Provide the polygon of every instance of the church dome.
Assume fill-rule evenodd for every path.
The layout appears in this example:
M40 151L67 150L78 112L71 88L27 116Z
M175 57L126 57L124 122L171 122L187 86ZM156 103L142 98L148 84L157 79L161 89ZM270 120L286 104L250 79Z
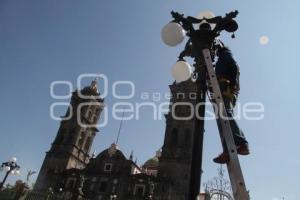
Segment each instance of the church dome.
M111 146L103 151L95 157L91 159L86 168L88 170L86 171L92 171L96 172L102 169L102 167L100 166L104 165L102 164L108 161L114 163L121 163L121 164L127 161L127 159L124 154L120 151L115 143L114 142Z
M100 160L104 158L114 158L124 160L126 160L126 158L123 153L123 152L119 150L117 144L113 143L112 143L110 147L99 154L95 159L100 159Z
M156 156L148 160L144 163L143 168L157 168L159 164L159 161L158 156L157 158Z
M157 154L152 158L151 158L144 163L143 168L146 169L157 169L159 165L159 158L161 155L161 150L159 150L155 153Z

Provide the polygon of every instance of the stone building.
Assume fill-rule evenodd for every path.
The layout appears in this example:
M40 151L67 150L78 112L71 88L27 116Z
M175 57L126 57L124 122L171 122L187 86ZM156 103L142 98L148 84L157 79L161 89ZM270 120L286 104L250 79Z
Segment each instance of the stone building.
M190 81L186 81L179 84L173 83L170 87L172 97L170 103L170 110L168 114L166 114L166 127L164 141L162 149L162 154L159 160L159 167L157 180L158 182L155 192L155 199L160 200L179 200L188 199L190 184L190 174L192 161L194 132L193 134L195 121L193 115L193 108L196 103L196 86L194 82Z
M89 162L90 154L90 150L95 136L98 131L95 125L98 121L103 108L103 99L101 99L96 85L97 81L92 81L91 85L86 87L81 90L77 90L73 92L70 105L63 120L61 122L55 139L46 155L38 176L34 188L35 196L40 196L36 194L43 194L50 188L55 188L59 179L64 171L70 169L84 169Z
M170 111L166 115L166 127L164 140L162 150L157 152L155 156L146 161L142 166L138 166L132 159L132 154L127 158L118 147L114 143L99 154L90 156L90 150L95 136L98 131L95 125L99 119L103 106L104 99L101 99L95 81L90 85L81 90L76 90L73 94L70 107L65 115L73 114L70 119L62 120L56 137L50 149L47 153L36 182L34 190L31 196L29 195L28 200L39 199L44 199L50 187L52 199L73 199L104 200L108 199L129 200L147 199L166 200L181 200L188 199L194 135L194 117L190 117L192 113L192 108L195 104L196 100L195 96L196 88L195 83L190 80L180 83L173 83L170 87L172 95L170 102ZM89 97L84 99L80 93L87 97ZM185 117L184 121L181 117Z
M132 161L132 155L128 158L118 149L116 144L113 143L109 148L103 151L97 156L90 159L90 161L84 169L71 169L65 170L61 177L61 182L58 183L54 191L59 191L58 196L63 199L73 199L74 193L77 198L80 192L84 195L84 199L94 200L119 199L151 199L153 195L155 180L155 174L157 174L158 164L152 162L153 158L148 161L141 167ZM81 176L84 176L84 186L81 188L80 183ZM78 191L79 187L82 191Z

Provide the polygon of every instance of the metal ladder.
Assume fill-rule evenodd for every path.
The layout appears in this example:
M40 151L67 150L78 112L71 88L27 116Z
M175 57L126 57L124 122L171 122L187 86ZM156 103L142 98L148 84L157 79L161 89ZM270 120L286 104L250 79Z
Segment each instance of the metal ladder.
M203 53L204 58L209 78L208 82L212 89L213 94L217 109L214 109L215 115L217 117L221 115L223 117L219 117L219 127L218 125L221 141L225 140L224 141L228 150L230 160L227 164L228 173L230 178L231 185L234 197L235 200L248 200L250 199L248 191L247 191L237 153L236 145L235 145L231 127L228 119L225 107L219 86L218 82L213 65L209 49L203 49L202 53Z

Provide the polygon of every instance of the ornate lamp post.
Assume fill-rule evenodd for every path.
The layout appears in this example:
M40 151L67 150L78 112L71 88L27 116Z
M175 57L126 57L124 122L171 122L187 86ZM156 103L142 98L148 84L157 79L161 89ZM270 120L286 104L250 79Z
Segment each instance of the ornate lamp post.
M113 200L117 199L117 195L116 194L112 194L111 196L110 194L110 199Z
M219 16L215 17L206 13L198 18L190 17L191 16L186 17L182 14L172 11L171 14L174 19L173 21L165 26L162 31L162 39L168 46L175 46L183 41L184 35L189 36L184 50L180 54L177 63L174 65L172 73L177 82L188 80L190 78L196 82L197 86L197 98L196 102L198 109L194 112L197 112L194 131L195 135L194 135L191 170L190 177L190 183L189 200L195 200L199 193L201 181L202 161L203 140L204 128L205 104L207 88L206 81L206 73L205 61L202 53L204 49L209 49L213 59L215 49L220 42L217 38L223 30L233 33L238 29L238 25L234 19L237 15L239 11L230 12L224 17ZM194 59L194 70L193 73L188 63L183 59L188 56ZM232 34L232 38L234 38L234 34ZM198 26L197 29L193 27Z
M45 200L48 200L52 199L54 195L54 191L53 191L52 187L49 187L47 191L46 192Z
M6 174L3 180L0 184L0 189L1 191L7 178L9 174L18 174L20 173L19 168L20 170L20 166L15 162L17 161L16 157L12 157L10 161L4 162L2 164L0 169L2 170L0 171L5 170L6 172Z

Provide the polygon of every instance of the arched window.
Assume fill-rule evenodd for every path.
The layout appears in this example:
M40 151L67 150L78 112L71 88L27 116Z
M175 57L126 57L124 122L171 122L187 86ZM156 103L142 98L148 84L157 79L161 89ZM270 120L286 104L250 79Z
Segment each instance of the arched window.
M170 146L172 147L176 147L178 142L178 128L173 128L171 134Z
M86 118L91 119L92 118L92 114L93 114L91 110L88 110L88 117Z
M85 144L84 149L86 151L88 151L91 145L92 139L91 137L88 137Z
M93 115L93 117L91 121L93 121L91 122L96 124L97 120L97 115Z
M80 148L83 144L84 140L84 132L82 132L79 137L78 142L79 143L77 143Z
M185 129L184 144L185 146L189 146L190 145L191 137L190 129L188 128Z
M107 181L102 181L100 182L99 191L102 192L106 192L108 187L108 185Z

